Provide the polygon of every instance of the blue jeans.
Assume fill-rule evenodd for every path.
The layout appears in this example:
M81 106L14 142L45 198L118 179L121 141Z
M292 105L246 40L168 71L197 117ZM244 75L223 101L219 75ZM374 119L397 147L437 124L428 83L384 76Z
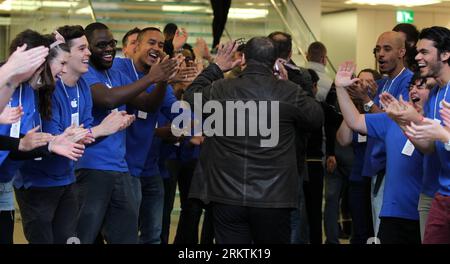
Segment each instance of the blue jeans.
M309 243L309 237L308 220L306 208L305 201L303 186L303 179L305 178L305 174L307 174L307 167L305 162L304 171L300 172L299 181L299 207L292 210L291 213L291 244L305 244Z
M139 228L140 234L139 239L141 244L161 244L161 237L164 200L164 186L162 177L158 175L147 177L140 177L142 197L139 216Z
M385 179L383 179L379 189L376 195L374 193L374 187L376 180L378 176L374 176L373 178L372 176L371 192L372 212L373 224L373 228L375 236L377 237L380 224L380 219L379 217L381 210L383 202L384 186Z
M79 192L80 211L77 229L78 237L82 243L92 244L98 235L101 231L107 244L134 244L138 243L138 215L139 209L136 202L137 198L133 188L134 187L133 178L128 172L121 172L85 169L76 170L77 180L76 186Z
M13 185L12 186L13 180L9 181L11 182L0 182L0 211L10 211L15 210L14 204L14 200Z
M325 176L325 197L324 220L324 224L326 239L325 243L330 244L339 244L339 233L340 229L338 224L340 208L340 204L344 188L346 187L348 180L348 176L351 170L351 167L339 166L338 162L338 166L333 173L327 173Z

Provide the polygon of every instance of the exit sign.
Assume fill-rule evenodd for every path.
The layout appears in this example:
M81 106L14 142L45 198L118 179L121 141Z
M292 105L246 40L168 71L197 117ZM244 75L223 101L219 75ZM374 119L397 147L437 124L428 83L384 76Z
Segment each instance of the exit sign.
M398 10L396 14L397 22L398 23L414 23L414 12L409 10Z

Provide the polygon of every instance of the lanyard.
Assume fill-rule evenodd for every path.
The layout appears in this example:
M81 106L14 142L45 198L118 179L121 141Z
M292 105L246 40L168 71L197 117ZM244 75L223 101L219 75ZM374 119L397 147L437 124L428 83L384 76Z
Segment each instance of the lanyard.
M20 84L19 97L19 106L23 105L22 104L22 84Z
M437 103L438 101L441 88L440 86L437 92L435 101L434 106L434 113L433 118L436 119L436 115ZM448 90L450 81L448 81L446 87L443 99L441 100L445 100L445 99L447 95ZM440 107L441 109L441 106Z
M59 81L61 81L63 89L65 93L69 103L69 106L72 107L71 101L67 91L64 83L62 79ZM80 102L79 98L80 99L78 83L76 83L77 95L77 113L79 113Z
M39 94L39 90L37 90L37 94L38 96L35 96L35 107L33 115L33 128L37 126L36 121L36 113L38 118L40 127L40 132L43 132L42 121L40 113L38 109L39 109Z
M134 64L133 60L131 60L132 67L135 74L136 80L136 81L139 80L139 77Z
M390 93L390 89L392 85L395 81L402 73L405 69L405 67L403 67L401 71L393 78L388 88L389 89L385 89L386 87L387 82L388 84L388 80L384 85L382 91L383 92L387 91L388 92Z
M110 90L113 86L112 85L112 83L107 70L105 70L106 78L107 76L108 81L107 85Z

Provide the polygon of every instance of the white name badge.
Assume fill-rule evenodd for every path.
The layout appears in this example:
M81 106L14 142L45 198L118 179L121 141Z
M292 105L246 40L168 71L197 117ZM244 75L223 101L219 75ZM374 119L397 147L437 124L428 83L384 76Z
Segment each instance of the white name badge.
M358 143L368 142L367 141L367 137L366 135L362 135L358 133Z
M138 111L138 118L143 119L147 119L148 113L143 111Z
M407 140L403 148L402 153L403 154L408 156L412 156L413 153L415 149L414 145L409 141L411 140Z
M42 157L38 157L38 158L33 159L36 161L41 161L42 159Z
M440 124L441 124L441 120L440 120L436 118L434 120Z
M77 112L78 113L73 113L71 116L71 125L79 126L79 113Z
M10 137L17 138L19 138L20 134L21 121L20 120L15 123L11 125L10 133Z

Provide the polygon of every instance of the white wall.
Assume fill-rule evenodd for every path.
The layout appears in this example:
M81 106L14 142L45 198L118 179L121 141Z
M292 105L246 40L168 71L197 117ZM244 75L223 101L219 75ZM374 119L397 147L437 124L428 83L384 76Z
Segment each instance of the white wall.
M322 16L321 25L321 42L323 42L327 48L329 58L336 68L341 62L348 60L355 60L356 58L357 15L356 11L345 11L336 13L326 14Z
M307 22L309 27L310 27L312 32L313 32L317 39L321 39L321 1L301 0L293 0L299 10L302 14L302 15Z

